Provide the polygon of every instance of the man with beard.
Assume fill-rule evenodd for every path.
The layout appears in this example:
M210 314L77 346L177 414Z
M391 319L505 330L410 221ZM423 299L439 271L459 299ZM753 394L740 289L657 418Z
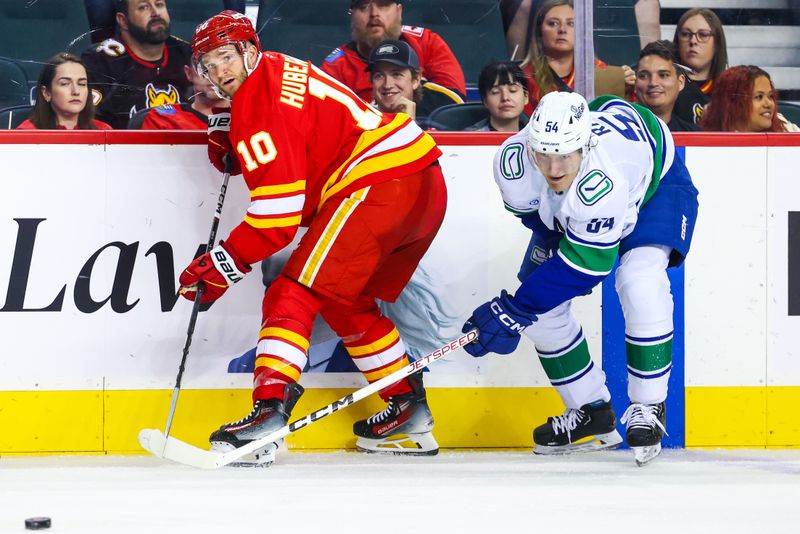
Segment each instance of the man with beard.
M129 120L137 111L165 104L180 104L191 85L183 70L184 66L191 65L191 49L187 43L170 36L170 17L164 0L115 0L116 20L119 38L106 40L84 52L82 58L87 67L92 95L97 112L96 117L116 129L125 129Z
M372 97L372 86L369 74L366 70L370 53L377 44L386 39L398 39L409 43L419 59L422 78L457 92L462 99L466 94L465 78L459 63L448 46L439 35L425 28L402 25L402 2L393 0L351 0L350 9L352 40L336 49L323 61L322 70L345 84L364 100L369 102Z

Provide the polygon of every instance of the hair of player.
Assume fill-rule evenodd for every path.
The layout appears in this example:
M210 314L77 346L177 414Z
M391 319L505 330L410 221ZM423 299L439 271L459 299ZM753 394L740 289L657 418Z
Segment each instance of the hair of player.
M688 19L696 15L702 16L708 24L713 34L714 42L714 52L709 73L709 78L715 80L728 67L728 59L726 39L722 23L718 16L711 9L703 8L693 8L688 10L682 15L677 23L673 39L675 45L679 50L679 33Z
M542 96L547 93L555 90L555 79L547 61L543 43L542 28L543 22L548 12L554 8L560 6L568 6L574 9L574 5L573 0L544 0L536 13L533 29L533 33L529 47L528 53L521 65L523 67L529 64L533 66L533 79L539 90L539 94Z
M749 124L752 107L754 85L756 78L763 76L768 79L776 102L771 125L767 131L774 132L783 132L784 128L778 117L777 95L771 79L768 73L759 67L751 65L739 65L726 70L719 76L715 82L711 100L704 112L700 124L703 130L728 132L741 131Z
M68 53L59 53L46 61L37 81L36 92L36 98L30 118L31 123L38 129L57 129L58 125L57 116L50 102L45 99L43 91L45 87L52 92L52 85L55 75L58 66L67 63L76 63L82 65L88 74L85 64L77 57ZM97 129L94 120L95 110L90 89L86 104L78 116L77 129L86 130Z
M479 74L478 81L478 87L481 100L485 101L486 97L491 89L496 85L509 85L518 84L522 87L526 94L528 93L528 78L520 67L518 62L508 61L496 61L485 65Z

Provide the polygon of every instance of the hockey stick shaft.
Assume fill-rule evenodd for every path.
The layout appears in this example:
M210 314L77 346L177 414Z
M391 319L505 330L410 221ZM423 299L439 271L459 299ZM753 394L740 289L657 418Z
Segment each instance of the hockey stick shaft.
M475 340L479 331L475 329L468 332L457 339L437 349L425 356L396 371L305 416L285 426L266 436L262 437L234 450L219 455L213 467L221 467L237 460L300 429L304 428L385 388L416 372L421 370L450 353Z
M164 432L165 438L169 436L176 408L183 375L201 305L202 297L205 287L202 283L198 285L191 313L184 347L183 348L182 357L176 379L176 383L172 394L170 406ZM215 242L232 167L231 156L226 156L224 162L225 166L223 176L223 181L220 190L208 241L206 249L206 252L212 249Z

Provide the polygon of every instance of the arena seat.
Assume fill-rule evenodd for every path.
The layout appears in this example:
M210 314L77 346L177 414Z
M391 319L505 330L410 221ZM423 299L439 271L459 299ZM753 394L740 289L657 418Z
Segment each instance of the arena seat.
M68 52L78 55L90 44L88 19L83 5L78 1L50 0L25 1L15 0L0 0L0 18L3 22L3 30L0 34L0 55L16 59L24 68L28 80L36 80L40 71L42 62L59 52Z
M16 128L30 116L33 107L29 105L23 105L21 106L16 106L0 109L0 130L10 130Z
M504 59L506 54L501 17L496 0L442 0L434 2L403 2L403 23L427 28L441 35L448 44L461 65L468 82L475 82L482 67L490 61ZM334 48L350 40L350 27L347 4L341 0L260 0L257 27L263 48L284 53L319 64Z
M13 59L0 57L0 108L7 108L12 106L25 105L30 103L30 87L27 79L27 75L23 67Z
M455 104L443 106L434 110L428 118L429 127L441 131L462 131L466 128L488 117L488 113L482 102L467 102L462 104ZM528 118L524 113L521 117L522 126L528 123Z

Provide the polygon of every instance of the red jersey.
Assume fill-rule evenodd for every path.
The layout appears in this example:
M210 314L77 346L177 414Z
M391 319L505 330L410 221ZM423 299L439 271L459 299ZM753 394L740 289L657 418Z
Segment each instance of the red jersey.
M441 154L432 137L421 130L411 118L404 114L382 114L357 97L353 92L308 62L273 52L265 52L260 56L258 65L236 92L231 109L230 142L237 154L252 199L243 222L233 230L227 242L244 262L251 264L275 253L291 241L299 226L308 226L324 203L332 197L342 197L374 184L404 177L422 170L434 163Z
M460 65L445 41L437 34L424 28L411 26L403 26L400 39L405 41L416 51L421 69L421 77L426 80L456 91L463 99L466 94L466 85L464 75ZM334 77L349 87L365 101L372 101L372 86L367 68L367 59L358 53L356 43L352 41L332 51L322 63L322 70Z
M207 130L208 124L208 120L207 116L193 109L190 103L183 103L179 104L164 104L160 106L152 107L145 112L134 116L129 123L128 128L133 129L156 130Z
M534 78L533 65L529 62L523 69L528 80L529 96L529 100L524 109L524 111L528 117L531 117L533 112L542 96ZM574 90L575 73L574 68L571 72L561 79L560 82L556 81L552 88L553 91L559 91L566 90L565 85L570 91ZM595 68L603 69L607 69L607 64L601 60L595 58L594 62ZM553 71L553 76L557 76Z
M16 129L25 130L33 130L38 128L28 119L18 125ZM94 119L93 121L95 126L97 130L110 130L113 128L111 126L101 121ZM60 125L55 129L60 130L67 130L66 126ZM78 130L75 128L71 130Z

